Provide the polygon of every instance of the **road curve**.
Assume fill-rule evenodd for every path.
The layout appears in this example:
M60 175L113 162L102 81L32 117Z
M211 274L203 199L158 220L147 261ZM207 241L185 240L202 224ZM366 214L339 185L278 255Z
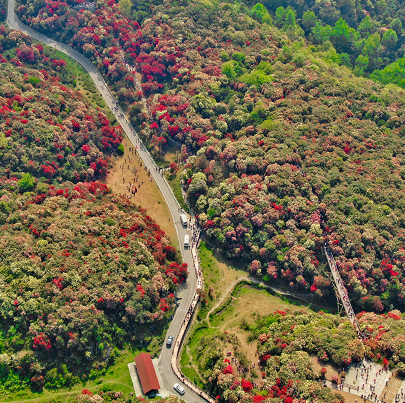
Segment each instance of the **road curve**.
M194 266L191 252L191 248L185 249L183 245L184 235L189 234L191 240L191 231L183 227L180 221L179 214L180 207L171 189L165 180L156 168L156 164L150 155L142 145L142 143L125 117L121 115L121 111L115 111L116 101L98 70L87 58L69 46L56 41L36 31L22 23L16 16L14 12L15 4L15 0L8 0L7 19L6 21L10 28L21 31L27 35L39 41L51 46L73 58L85 68L93 80L96 86L102 95L106 103L114 114L117 120L121 125L131 143L137 148L140 156L156 182L166 202L171 213L178 237L180 250L182 255L183 261L187 263L189 268L189 275L187 281L182 290L182 298L171 323L168 332L176 341L180 329L183 323L186 319L186 315L195 295L197 282L197 278ZM174 383L179 382L171 366L172 350L168 349L164 345L160 356L159 367L164 384L164 388L168 391L173 391L173 387ZM183 384L186 392L182 398L189 403L207 403L199 395Z

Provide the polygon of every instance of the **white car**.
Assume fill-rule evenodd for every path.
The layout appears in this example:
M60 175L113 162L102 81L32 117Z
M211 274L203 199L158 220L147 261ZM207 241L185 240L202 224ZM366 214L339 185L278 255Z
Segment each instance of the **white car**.
M171 348L173 341L173 336L169 336L167 340L166 346L167 348Z
M174 384L174 388L180 395L184 395L185 393L185 391L183 387L177 383Z

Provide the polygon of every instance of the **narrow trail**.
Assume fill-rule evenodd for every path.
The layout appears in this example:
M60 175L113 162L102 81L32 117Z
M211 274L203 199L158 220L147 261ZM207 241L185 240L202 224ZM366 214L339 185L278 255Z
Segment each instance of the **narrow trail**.
M246 282L262 286L262 287L270 290L275 293L301 301L310 305L315 303L313 301L309 301L302 297L307 296L313 297L313 294L307 294L299 295L285 291L273 286L268 285L257 279L253 278L245 277L241 277L241 278L234 280L229 286L214 306L207 312L206 319L209 327L211 327L209 319L210 315L224 303L225 299L229 297L237 285L242 282L246 281Z
M125 59L124 57L124 53L125 52L121 51L121 58L122 62L126 65L127 69L131 72L134 78L135 85L138 91L141 95L141 99L148 116L148 120L149 119L151 118L151 114L147 102L146 98L143 92L141 84L137 76L138 73L135 67L128 64Z

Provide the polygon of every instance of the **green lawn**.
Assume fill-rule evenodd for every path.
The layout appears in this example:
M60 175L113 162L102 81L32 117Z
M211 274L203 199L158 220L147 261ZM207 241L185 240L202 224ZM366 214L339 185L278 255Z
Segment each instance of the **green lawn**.
M166 174L166 178L177 200L185 211L189 211L188 207L185 201L184 200L181 190L180 180L181 178L181 173L180 171L176 173L178 174L169 174L171 173Z
M195 368L190 367L186 367L182 369L185 376L195 384L199 387L203 389L204 387L205 386L200 377L194 369Z
M213 252L211 247L205 242L201 240L199 247L199 254L201 262L201 265L204 269L204 279L207 289L210 285L214 286L221 281L218 262L213 256Z

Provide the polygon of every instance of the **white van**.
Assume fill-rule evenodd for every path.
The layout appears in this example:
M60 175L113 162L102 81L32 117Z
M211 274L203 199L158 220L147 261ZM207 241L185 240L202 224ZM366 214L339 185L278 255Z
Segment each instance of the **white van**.
M189 247L189 235L185 235L184 238L184 247L187 248Z
M186 227L188 223L187 218L188 217L184 214L182 214L181 213L180 218L182 225Z

